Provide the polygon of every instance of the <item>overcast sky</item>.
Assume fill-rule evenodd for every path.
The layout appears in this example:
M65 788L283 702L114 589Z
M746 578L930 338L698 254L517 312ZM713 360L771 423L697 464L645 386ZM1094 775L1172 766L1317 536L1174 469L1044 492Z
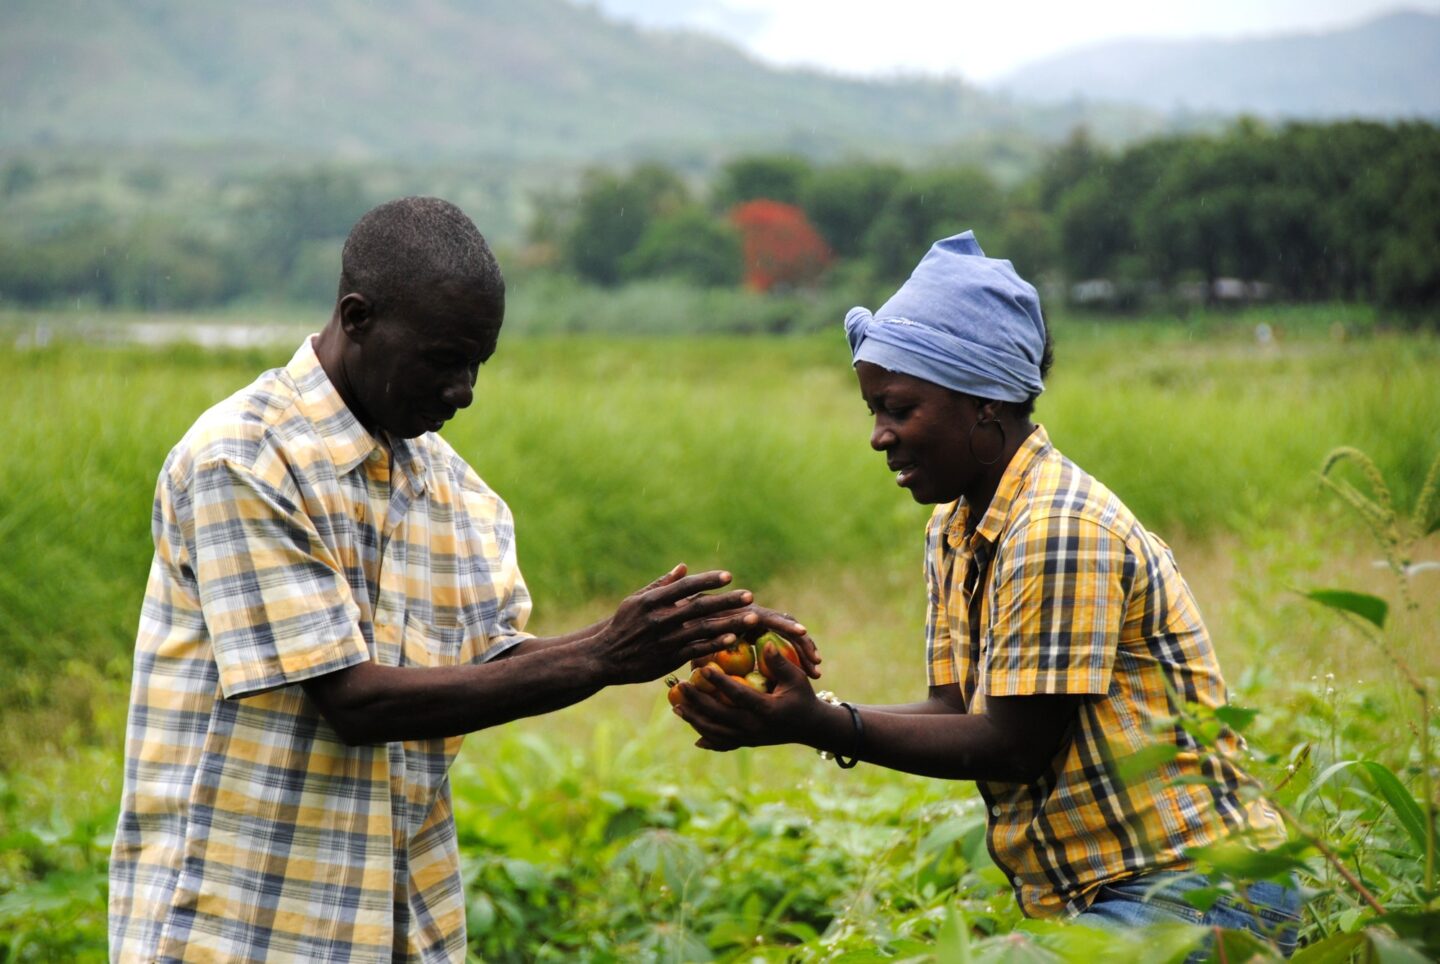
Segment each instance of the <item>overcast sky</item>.
M1238 37L1314 31L1346 26L1397 8L1440 10L1440 0L1205 0L1094 0L1062 3L1037 0L1005 0L984 4L954 0L593 0L601 9L649 26L690 26L727 37L763 60L782 65L804 65L857 74L927 73L961 77L984 83L996 82L1023 64L1063 50L1103 40L1140 37Z

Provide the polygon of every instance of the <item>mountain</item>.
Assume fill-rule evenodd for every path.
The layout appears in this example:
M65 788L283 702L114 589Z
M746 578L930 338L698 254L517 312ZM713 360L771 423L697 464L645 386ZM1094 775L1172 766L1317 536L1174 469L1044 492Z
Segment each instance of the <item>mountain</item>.
M997 85L1020 98L1046 102L1087 101L1130 103L1165 112L1196 111L1312 119L1360 116L1385 119L1440 118L1440 14L1398 11L1343 30L1252 39L1175 41L1133 40L1102 43L1041 60L1021 69Z
M715 157L750 149L792 149L814 155L859 150L891 154L950 145L983 135L1056 141L1080 122L1102 139L1125 139L1159 129L1156 116L1128 108L1022 105L956 82L918 79L880 82L764 66L728 44L693 33L644 30L568 0L413 0L404 4L342 0L246 0L5 0L0 5L0 150L74 146L123 149L159 145L318 153L347 159L487 157L506 160L610 160L629 157Z

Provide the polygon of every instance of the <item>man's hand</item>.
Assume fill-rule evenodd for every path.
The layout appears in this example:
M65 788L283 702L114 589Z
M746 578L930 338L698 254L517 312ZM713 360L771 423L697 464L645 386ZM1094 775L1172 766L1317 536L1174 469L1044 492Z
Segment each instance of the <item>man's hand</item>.
M782 656L773 643L768 643L759 655L775 680L775 690L770 693L760 692L708 665L700 668L716 692L710 695L688 683L681 683L683 697L673 711L701 735L695 746L705 749L727 751L740 747L813 742L824 728L821 718L828 706L817 699L806 674Z
M642 682L660 678L685 663L732 645L741 634L752 632L759 624L761 617L749 609L754 597L747 589L721 593L706 593L731 582L729 572L712 571L686 576L683 563L650 584L627 597L599 630L593 643L594 654L602 663L600 671L606 683Z

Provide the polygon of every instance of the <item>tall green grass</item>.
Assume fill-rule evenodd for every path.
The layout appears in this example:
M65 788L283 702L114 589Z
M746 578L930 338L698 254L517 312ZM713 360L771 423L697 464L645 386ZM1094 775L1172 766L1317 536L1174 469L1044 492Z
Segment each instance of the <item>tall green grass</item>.
M822 337L685 339L509 338L481 373L475 405L445 430L448 438L510 503L517 519L521 563L536 597L538 613L619 596L678 562L729 568L747 586L813 567L913 572L925 510L896 488L868 441L869 424L838 332ZM1165 535L1204 539L1269 527L1278 518L1324 511L1314 493L1314 467L1331 446L1350 443L1372 453L1403 499L1414 495L1440 430L1440 343L1422 336L1380 336L1342 342L1314 336L1260 349L1240 339L1184 340L1171 329L1057 327L1057 365L1036 413L1060 448L1117 491L1148 525ZM0 418L13 456L0 463L0 528L8 558L0 570L0 683L19 697L67 658L101 665L126 661L148 566L150 505L155 477L168 449L203 409L289 357L290 344L263 351L213 352L64 345L0 352Z

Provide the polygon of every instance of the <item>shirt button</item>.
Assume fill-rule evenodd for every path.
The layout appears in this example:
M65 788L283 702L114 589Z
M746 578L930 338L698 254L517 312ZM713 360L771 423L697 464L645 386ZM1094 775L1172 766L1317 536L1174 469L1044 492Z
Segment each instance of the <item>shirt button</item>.
M998 817L1001 813L1001 808L997 805L991 806L991 814Z
M1019 888L1023 885L1022 879L1018 876L1012 877L1012 883L1015 888Z
M383 452L377 448L371 451L367 457L370 462L379 462L383 457Z

